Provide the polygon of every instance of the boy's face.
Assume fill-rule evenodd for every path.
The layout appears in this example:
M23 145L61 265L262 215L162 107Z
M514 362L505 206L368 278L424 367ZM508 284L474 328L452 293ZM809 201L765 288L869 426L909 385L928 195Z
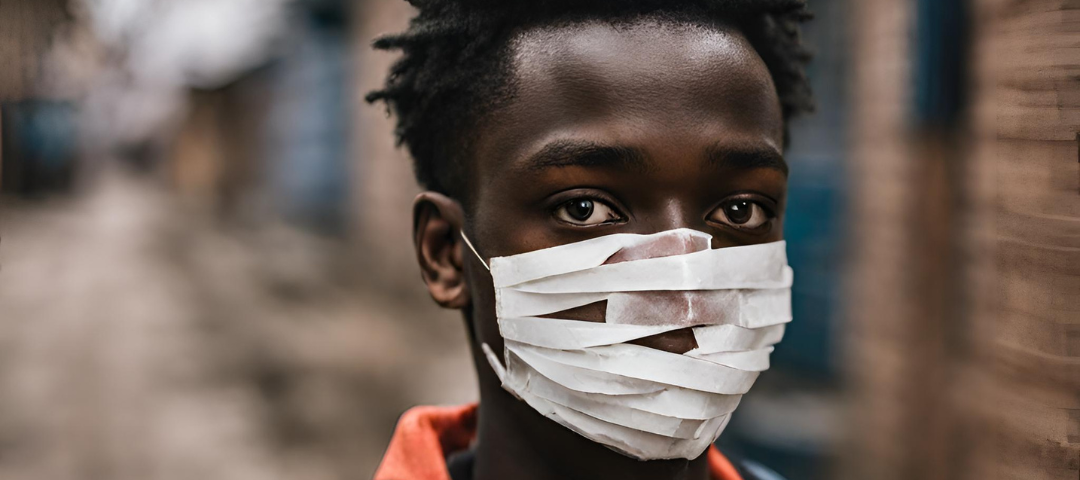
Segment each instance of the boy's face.
M512 45L514 97L479 125L469 172L469 210L461 226L485 258L511 255L615 233L645 234L686 227L713 234L715 248L781 240L787 173L782 156L783 122L779 100L765 64L739 32L721 27L699 27L642 21L620 26L597 23L575 24L533 30L520 35ZM476 341L488 343L497 353L503 350L494 313L494 295L490 276L476 258L457 242L455 253L444 256L461 271L463 287L449 291L425 273L433 295L445 305L461 307L472 304ZM671 351L688 351L692 337L675 333L653 344ZM602 321L602 308L582 308L568 318ZM491 374L480 368L482 381Z

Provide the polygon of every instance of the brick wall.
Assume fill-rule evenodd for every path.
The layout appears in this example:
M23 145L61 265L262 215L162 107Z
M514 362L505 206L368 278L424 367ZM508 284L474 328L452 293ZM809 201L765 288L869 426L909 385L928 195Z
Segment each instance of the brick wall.
M36 93L42 73L43 57L50 45L54 27L66 18L65 5L67 0L0 0L0 102L26 98Z
M1080 2L1063 0L1033 0L1020 2L983 1L983 28L976 40L981 86L976 106L980 118L975 127L979 155L992 195L982 196L994 227L987 241L993 248L994 281L988 286L988 308L996 313L989 337L997 386L999 441L995 456L1000 479L1073 480L1080 478L1080 162L1077 136L1080 131Z

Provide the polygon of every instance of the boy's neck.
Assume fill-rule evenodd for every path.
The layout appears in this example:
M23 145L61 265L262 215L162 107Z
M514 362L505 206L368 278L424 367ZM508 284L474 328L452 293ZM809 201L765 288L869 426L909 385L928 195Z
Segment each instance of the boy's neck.
M709 480L707 454L692 461L680 460L640 461L627 457L589 440L543 416L499 387L496 380L494 386L487 375L480 374L481 398L478 423L478 435L473 480L639 480Z

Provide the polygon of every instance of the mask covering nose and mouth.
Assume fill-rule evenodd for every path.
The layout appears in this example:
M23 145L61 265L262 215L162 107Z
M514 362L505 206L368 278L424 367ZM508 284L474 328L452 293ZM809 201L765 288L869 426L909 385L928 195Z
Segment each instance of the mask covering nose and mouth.
M769 365L769 356L791 318L790 295L793 273L786 260L785 241L711 250L711 236L692 229L677 229L650 235L616 234L511 256L492 258L488 265L495 287L497 320L505 345L502 362L486 343L481 346L505 389L545 416L583 436L623 454L641 460L697 458L720 436L742 396ZM690 327L698 348L679 354L628 343L642 338ZM605 322L592 322L557 318L560 312L606 300ZM485 263L466 237L467 246Z

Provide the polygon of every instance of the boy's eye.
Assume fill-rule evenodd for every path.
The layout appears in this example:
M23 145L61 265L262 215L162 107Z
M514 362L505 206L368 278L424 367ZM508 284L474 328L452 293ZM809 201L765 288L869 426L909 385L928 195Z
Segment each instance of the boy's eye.
M617 222L623 219L613 208L598 200L586 198L579 198L570 201L563 204L555 211L555 215L558 220L578 226L591 226Z
M758 203L751 200L739 199L724 203L710 215L709 220L715 222L725 224L741 230L757 230L763 228L774 216Z

